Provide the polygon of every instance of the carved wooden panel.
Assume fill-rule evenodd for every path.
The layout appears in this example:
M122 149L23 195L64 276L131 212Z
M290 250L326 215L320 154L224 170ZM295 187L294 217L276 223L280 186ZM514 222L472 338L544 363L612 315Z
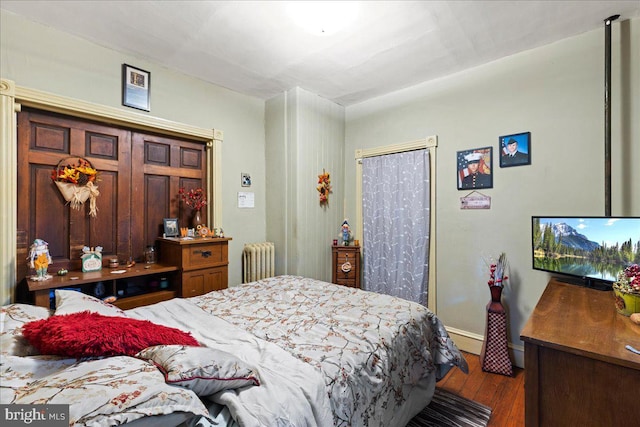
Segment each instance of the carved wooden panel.
M114 255L126 259L131 256L130 245L130 153L131 147L129 131L56 114L37 111L26 108L18 116L18 235L22 237L18 242L18 260L26 259L31 243L37 238L47 241L54 264L49 269L51 273L60 268L80 269L80 257L84 246L102 246L104 258ZM72 209L62 196L56 185L51 179L51 173L56 167L77 162L79 156L89 161L99 172L97 184L100 194L97 199L98 217L89 217L88 201L78 210ZM29 271L26 262L18 262L18 280L22 279Z
M204 144L175 138L134 132L132 136L132 162L135 166L132 170L131 180L132 192L132 230L132 253L141 255L146 246L154 244L155 240L164 233L163 218L178 218L179 226L188 226L191 218L191 210L183 208L178 197L178 191L181 186L188 189L200 187L206 189L206 179L205 148ZM183 152L189 152L189 167L183 166ZM197 162L199 168L194 167Z

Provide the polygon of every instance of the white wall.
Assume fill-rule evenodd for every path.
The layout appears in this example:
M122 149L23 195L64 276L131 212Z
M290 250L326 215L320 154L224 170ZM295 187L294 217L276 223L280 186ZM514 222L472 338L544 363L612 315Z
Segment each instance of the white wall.
M439 316L447 326L476 337L484 335L486 304L489 300L487 259L505 251L511 264L511 278L504 294L509 313L510 339L517 347L521 345L519 334L550 277L531 268L531 215L604 215L604 33L603 29L499 60L493 63L346 108L346 183L355 181L354 150L411 141L430 135L438 135L437 194L437 307ZM640 119L640 19L613 24L613 104L612 161L613 173L612 210L614 215L640 216ZM461 210L459 198L470 192L456 189L456 152L484 146L494 146L494 188L480 191L491 197L491 210ZM496 159L499 135L531 131L532 161L530 166L500 168ZM346 185L347 215L355 213L354 185Z
M294 88L279 96L267 101L266 114L267 151L266 160L270 190L267 215L267 236L276 242L277 263L276 274L295 274L327 281L331 281L331 240L337 236L344 217L344 163L343 148L345 123L343 107L300 88ZM318 175L324 171L330 173L333 190L327 204L319 204Z
M0 75L15 82L19 86L27 87L98 104L131 110L121 105L121 64L126 63L151 72L151 110L150 115L203 128L216 128L224 131L222 175L223 201L222 225L226 235L232 237L229 248L230 265L229 272L230 284L241 283L241 254L244 243L265 240L265 153L264 100L243 95L170 70L148 61L99 46L71 35L26 20L3 10L0 16ZM237 191L248 190L240 185L242 172L250 173L254 182L250 190L256 194L256 204L254 209L237 209Z

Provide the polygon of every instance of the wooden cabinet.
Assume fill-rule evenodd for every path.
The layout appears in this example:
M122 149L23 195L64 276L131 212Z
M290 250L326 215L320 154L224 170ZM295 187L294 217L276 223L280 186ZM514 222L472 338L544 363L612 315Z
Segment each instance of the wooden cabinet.
M640 356L626 349L625 344L640 348L640 326L633 324L628 317L618 314L615 309L613 292L600 291L551 280L521 333L521 338L525 344L525 421L527 427L540 426L621 426L636 423L638 419L637 390L640 380Z
M232 238L197 238L190 240L185 240L178 238L159 238L158 242L159 250L159 259L161 263L176 265L181 272L179 289L181 297L190 297L200 295L215 290L225 289L228 285L228 242Z
M360 246L332 246L332 283L334 283L351 287L360 288Z
M95 289L100 282L104 293L99 297L114 296L118 298L113 304L123 309L128 309L151 304L177 297L178 270L177 266L157 264L137 264L129 268L122 266L116 269L104 269L92 272L70 271L66 276L54 276L48 280L40 281L27 280L27 285L32 297L32 301L35 305L53 308L54 289L75 289L87 294L96 296ZM166 288L159 287L164 277L166 281Z

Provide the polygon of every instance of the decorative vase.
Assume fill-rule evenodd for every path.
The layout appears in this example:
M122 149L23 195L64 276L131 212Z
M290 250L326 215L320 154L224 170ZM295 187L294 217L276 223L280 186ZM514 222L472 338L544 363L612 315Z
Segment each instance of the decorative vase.
M613 288L615 299L615 306L618 313L628 317L632 314L636 313L640 313L640 293L632 293L624 291L618 288L615 284Z
M480 356L480 364L483 371L500 374L508 376L512 376L513 372L512 363L509 356L508 350L507 327L507 318L505 309L501 301L503 286L489 286L491 297L491 301L486 305L487 315L487 323L485 333L485 337Z
M197 209L198 210L194 210L194 212L191 223L192 227L193 228L197 230L204 224L204 219L203 221L201 210Z
M502 305L501 296L503 288L502 286L490 286L491 301L487 307L488 312L505 313L504 306Z

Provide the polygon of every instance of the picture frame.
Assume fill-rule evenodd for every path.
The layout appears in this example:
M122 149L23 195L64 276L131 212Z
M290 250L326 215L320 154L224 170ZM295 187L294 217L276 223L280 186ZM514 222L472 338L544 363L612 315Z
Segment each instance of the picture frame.
M122 64L122 104L125 106L149 112L150 110L150 72L141 69L127 64Z
M164 218L163 222L164 228L164 237L175 237L179 236L180 231L178 225L178 219L176 218Z
M458 151L456 156L457 166L456 170L457 174L457 190L493 188L493 147L488 147L484 147Z
M531 132L522 132L522 133L500 136L499 139L500 165L501 168L507 167L529 165L531 164Z
M244 187L250 187L251 185L251 177L249 173L241 173L241 186Z

